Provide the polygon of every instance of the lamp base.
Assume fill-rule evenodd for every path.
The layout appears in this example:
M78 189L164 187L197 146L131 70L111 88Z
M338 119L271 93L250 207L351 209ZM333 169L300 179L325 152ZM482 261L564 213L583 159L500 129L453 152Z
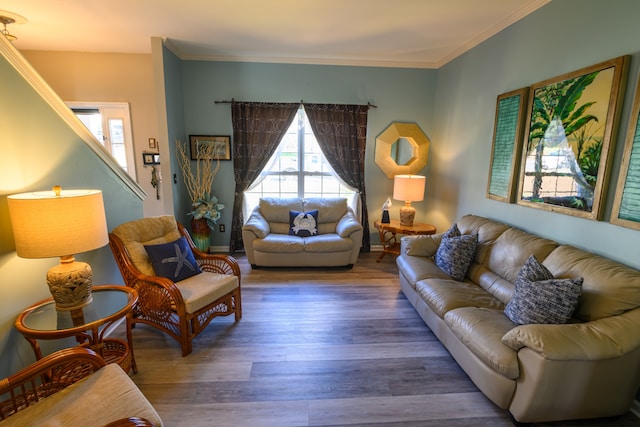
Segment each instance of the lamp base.
M400 225L405 226L411 227L413 226L415 214L416 210L408 203L400 208Z
M63 257L60 264L53 267L47 272L47 283L54 300L57 310L76 310L92 302L91 288L92 282L92 272L91 268L87 263L81 262L76 262L72 256L71 261L67 258Z

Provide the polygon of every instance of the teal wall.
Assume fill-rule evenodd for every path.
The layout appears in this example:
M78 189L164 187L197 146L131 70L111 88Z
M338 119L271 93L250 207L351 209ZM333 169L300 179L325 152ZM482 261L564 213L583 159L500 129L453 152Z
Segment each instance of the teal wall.
M434 132L435 124L433 120L436 70L276 64L193 61L184 61L182 65L182 78L184 94L185 140L188 134L223 135L232 135L231 113L230 104L216 104L215 101L228 100L279 102L297 102L363 104L370 102L378 107L369 109L366 163L366 185L373 243L379 243L379 239L372 222L381 216L380 208L388 196L392 196L392 180L388 179L374 162L375 138L393 121L417 123L429 137ZM220 223L224 223L229 231L233 202L234 184L232 162L222 162L220 170L214 181L214 193L225 206ZM227 246L229 242L229 232L221 233L216 231L212 235L212 246ZM430 196L428 188L425 201L413 204L417 210L416 220L422 222L429 219L423 215ZM395 201L392 209L398 210L402 203ZM428 165L420 173L429 176ZM176 216L181 211L176 206Z
M23 78L4 57L0 56L0 91L8 102L0 102L0 145L2 152L0 159L0 276L2 280L0 284L0 379L34 361L34 355L26 340L16 332L13 326L15 319L21 310L34 303L50 296L45 280L47 270L58 263L59 259L23 259L16 256L7 203L6 195L29 191L50 190L53 185L60 185L64 188L93 188L102 190L109 230L127 220L142 217L142 202L74 132ZM91 252L76 255L76 259L87 262L92 266L95 284L121 284L122 280L109 247L105 247Z
M473 213L494 218L556 240L602 254L640 269L640 232L608 224L626 135L633 95L638 77L640 27L637 22L640 11L640 2L633 0L564 0L554 1L438 70L435 118L435 131L432 136L430 186L432 195L427 206L427 217L442 229L463 214ZM594 221L517 205L485 199L497 95L626 54L633 55L615 150L614 166L605 211L605 221Z

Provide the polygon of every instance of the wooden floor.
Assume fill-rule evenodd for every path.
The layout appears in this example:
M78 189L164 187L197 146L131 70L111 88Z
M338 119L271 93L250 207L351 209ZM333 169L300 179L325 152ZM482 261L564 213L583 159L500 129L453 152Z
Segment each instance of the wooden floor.
M379 253L363 254L354 269L251 269L243 255L237 257L242 267L243 319L236 324L232 317L215 319L195 341L193 353L183 359L178 344L150 327L139 325L133 330L135 352L139 370L132 378L155 407L168 427L179 426L279 426L422 426L513 426L508 413L498 408L482 395L421 320L399 289L394 257L388 255L380 264L375 262ZM548 423L535 426L640 426L640 420L631 414L616 418L584 422Z

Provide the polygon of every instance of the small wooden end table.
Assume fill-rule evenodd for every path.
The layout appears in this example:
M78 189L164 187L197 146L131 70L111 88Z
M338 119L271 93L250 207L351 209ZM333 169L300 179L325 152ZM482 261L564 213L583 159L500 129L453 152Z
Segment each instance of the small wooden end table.
M137 373L137 368L133 354L132 338L129 326L132 314L132 309L138 298L137 290L126 286L110 285L92 286L92 302L77 310L57 310L52 297L41 301L29 307L19 314L15 322L15 327L26 339L31 345L37 360L41 359L43 355L38 340L52 340L75 337L78 344L92 349L102 356L107 363L117 363L128 373L130 369ZM127 320L127 342L121 340L104 337L115 325L116 321L126 316Z
M383 248L382 254L378 257L377 262L380 262L387 253L396 255L400 255L400 242L396 234L411 235L431 235L436 233L437 231L436 227L430 224L420 223L414 222L413 226L404 226L397 220L391 219L389 223L381 223L380 219L374 222L375 228L379 230L380 238Z

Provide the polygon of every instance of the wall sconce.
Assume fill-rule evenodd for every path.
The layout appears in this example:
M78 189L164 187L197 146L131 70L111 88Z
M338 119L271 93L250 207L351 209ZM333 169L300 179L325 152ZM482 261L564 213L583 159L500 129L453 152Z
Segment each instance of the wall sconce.
M92 269L87 263L75 261L74 254L85 252L105 246L108 242L107 228L102 193L98 190L63 190L57 186L51 191L26 193L7 196L10 216L15 239L17 255L23 258L46 258L60 256L60 263L49 270L47 274L47 282L58 310L75 310L91 302Z
M394 185L393 198L397 200L405 201L405 205L400 208L400 222L402 226L413 226L415 214L415 208L411 206L411 201L422 201L424 198L424 193L426 177L417 175L396 175L394 178Z

